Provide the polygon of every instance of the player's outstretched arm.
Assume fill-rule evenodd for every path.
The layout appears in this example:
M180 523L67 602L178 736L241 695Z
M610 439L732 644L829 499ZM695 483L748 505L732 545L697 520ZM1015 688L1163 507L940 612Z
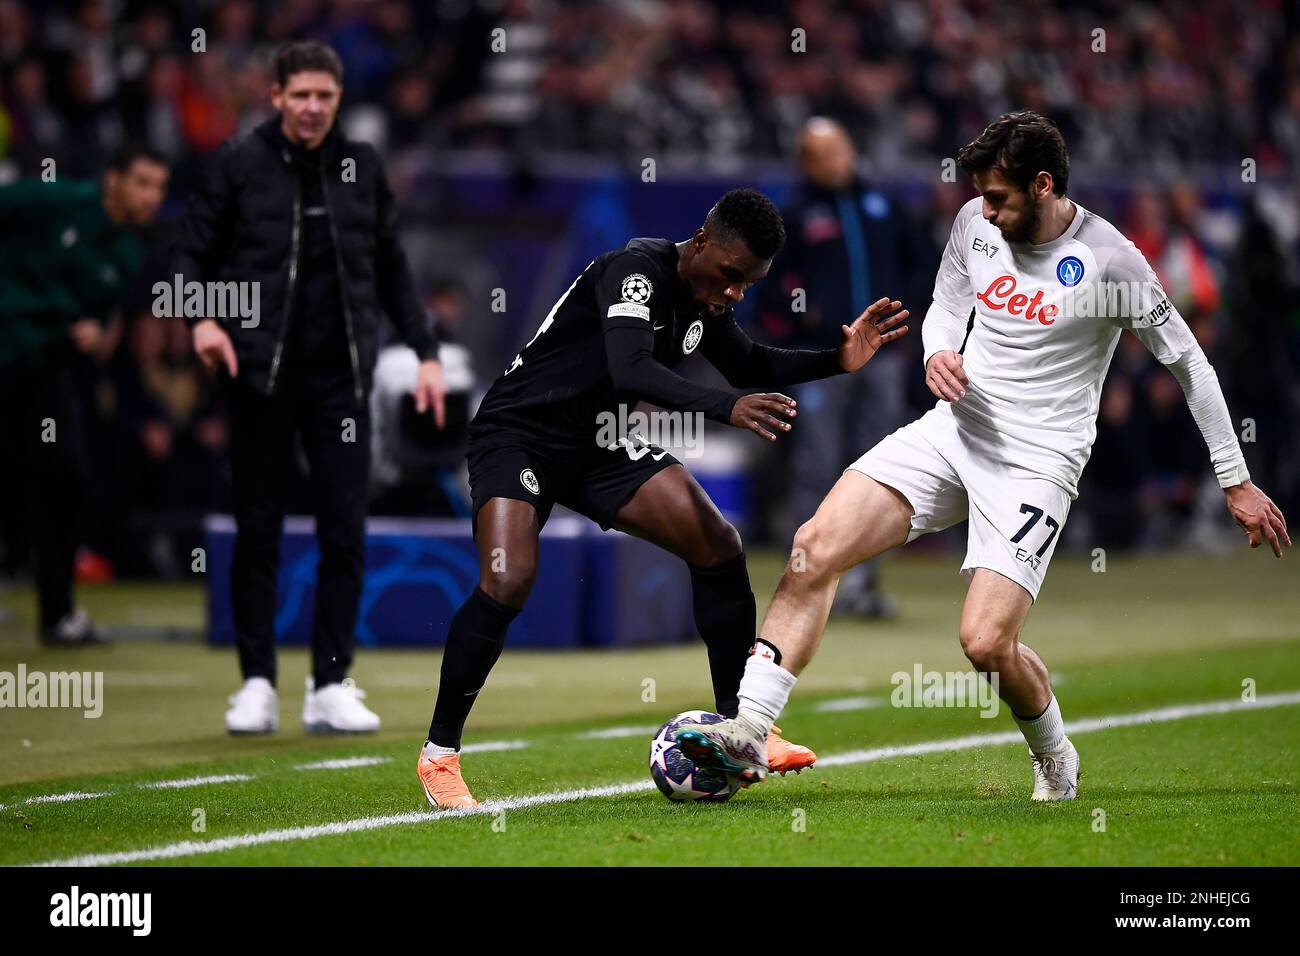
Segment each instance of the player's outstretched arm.
M728 323L706 331L701 348L706 358L737 388L768 388L818 380L859 369L884 345L906 334L908 326L900 325L908 316L908 310L896 311L902 303L885 297L869 307L850 325L843 325L844 341L840 346L826 349L787 349L755 343L740 327L733 317Z
M1188 325L1164 292L1154 271L1131 243L1126 244L1108 264L1107 272L1111 280L1139 284L1144 291L1131 315L1119 315L1120 328L1129 328L1171 373L1182 387L1190 412L1206 444L1217 477L1233 519L1246 534L1251 548L1257 548L1267 540L1276 557L1282 558L1282 545L1291 546L1284 515L1265 493L1252 483L1218 377Z
M1284 516L1267 495L1251 482L1217 376L1180 316L1174 314L1166 324L1168 340L1180 342L1184 350L1166 366L1179 382L1183 390L1191 413L1206 443L1229 510L1239 527L1246 532L1250 547L1257 548L1267 540L1278 559L1282 556L1281 545L1291 545ZM1140 329L1137 334L1150 346L1160 349L1167 341L1152 334L1163 330Z
M1246 532L1250 548L1257 548L1267 540L1277 558L1282 558L1282 545L1291 546L1284 515L1271 499L1251 481L1247 481L1224 489L1228 508L1239 527Z
M906 334L909 326L902 324L908 317L909 311L901 308L902 302L884 297L867 307L851 324L840 326L845 337L839 348L839 363L846 372L855 372L866 364L880 348Z

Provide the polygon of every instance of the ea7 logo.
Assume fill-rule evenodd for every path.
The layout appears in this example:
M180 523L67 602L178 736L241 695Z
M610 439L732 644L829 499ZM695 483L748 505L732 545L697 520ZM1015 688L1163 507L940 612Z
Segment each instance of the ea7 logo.
M51 898L50 925L56 927L131 927L134 936L148 936L151 931L151 893L80 893L78 885L73 885L68 893L56 893Z
M1027 549L1019 547L1016 551L1016 559L1029 565L1032 569L1037 570L1041 562L1041 558Z
M991 259L996 255L999 249L997 245L988 243L980 238L975 236L972 248L976 251L983 253Z

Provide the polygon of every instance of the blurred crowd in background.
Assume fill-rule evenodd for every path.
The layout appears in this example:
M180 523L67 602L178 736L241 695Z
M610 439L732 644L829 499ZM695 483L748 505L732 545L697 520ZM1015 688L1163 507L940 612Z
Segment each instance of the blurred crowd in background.
M853 137L864 179L899 208L912 252L898 283L922 315L953 214L972 188L943 174L943 160L1008 108L1035 107L1058 122L1072 151L1071 195L1111 220L1146 253L1219 372L1235 418L1252 422L1245 450L1252 473L1286 512L1300 513L1299 393L1295 373L1300 361L1300 10L1287 2L1013 2L1001 0L864 0L726 3L721 0L627 0L599 3L528 0L325 0L30 3L0 0L0 182L35 175L53 158L61 177L96 179L113 150L126 141L148 143L172 163L172 190L137 289L95 355L79 358L94 461L83 574L179 575L204 513L229 507L226 425L216 388L197 368L184 324L151 315L148 288L162 276L168 239L199 165L221 142L269 117L270 57L283 41L308 37L331 43L345 62L344 127L379 147L404 210L409 250L444 340L464 345L480 393L528 336L572 277L571 263L535 271L509 320L490 308L490 289L512 289L508 264L521 238L590 250L590 195L614 196L598 210L611 247L654 228L618 197L644 184L644 159L655 158L666 198L676 177L718 194L735 185L761 185L783 204L799 201L799 131L812 115L837 118ZM1224 516L1206 452L1177 385L1130 335L1122 338L1103 396L1098 437L1070 529L1077 545L1150 548L1213 543ZM778 482L757 496L750 525L775 542L787 531L788 489ZM933 402L921 383L919 334L898 351L909 360L898 387L909 418ZM741 313L759 338L788 339L770 290ZM507 201L489 213L466 201L465 183L496 182ZM672 219L684 239L707 208L683 201ZM20 530L5 533L4 564L12 572L24 552ZM425 498L397 496L412 512L431 507Z
M1248 155L1265 168L1294 171L1300 162L1300 39L1295 5L1281 0L1162 2L1011 0L755 0L740 4L715 0L332 0L174 0L89 0L35 4L0 0L0 63L4 83L0 143L21 163L53 155L90 174L121 137L145 138L176 162L206 152L266 114L267 54L286 40L310 36L335 46L346 66L349 110L374 114L376 137L386 149L471 147L618 157L679 156L714 165L789 155L805 117L834 115L854 128L869 161L885 170L948 156L998 114L1021 106L1051 114L1073 146L1076 163L1095 169L1182 172L1191 164L1236 163ZM203 56L193 56L195 28L204 31ZM494 52L489 38L496 27L509 39Z

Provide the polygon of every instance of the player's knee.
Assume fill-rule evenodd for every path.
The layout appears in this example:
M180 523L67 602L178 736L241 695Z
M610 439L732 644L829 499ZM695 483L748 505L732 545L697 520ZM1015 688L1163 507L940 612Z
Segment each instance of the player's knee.
M1004 632L995 626L984 624L970 624L963 622L959 633L962 649L968 659L977 671L985 673L1000 673L1005 669L1015 651L1015 635Z
M520 609L527 600L536 576L536 561L515 561L503 560L483 567L480 578L479 587L490 597L502 604Z
M815 586L829 582L842 571L837 562L833 531L814 517L802 525L795 534L790 560L787 566L786 576L796 584Z
M740 554L743 548L742 540L739 532L731 523L720 517L715 521L705 525L702 539L696 548L696 553L688 559L691 564L701 567L709 567L730 560Z

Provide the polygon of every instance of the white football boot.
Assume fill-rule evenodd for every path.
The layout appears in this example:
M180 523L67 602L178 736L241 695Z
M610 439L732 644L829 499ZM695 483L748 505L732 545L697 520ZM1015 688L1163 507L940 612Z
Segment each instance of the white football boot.
M675 739L679 749L692 763L738 776L744 786L764 781L769 771L766 742L735 719L728 719L717 723L707 724L684 724L676 730Z
M41 642L49 646L66 647L78 647L90 645L102 645L108 643L96 627L84 608L77 607L51 627L42 630L40 636Z
M276 689L265 677L253 677L246 680L241 689L227 699L231 708L225 714L226 730L232 734L270 734L278 730L278 697Z
M1076 798L1079 766L1079 755L1067 736L1058 750L1051 753L1038 754L1030 753L1034 769L1035 781L1032 800L1045 802L1071 800Z
M379 716L369 709L361 702L366 695L350 677L339 683L332 683L316 691L312 677L307 676L303 708L303 721L306 732L316 734L348 734L371 733L378 731L381 723Z

